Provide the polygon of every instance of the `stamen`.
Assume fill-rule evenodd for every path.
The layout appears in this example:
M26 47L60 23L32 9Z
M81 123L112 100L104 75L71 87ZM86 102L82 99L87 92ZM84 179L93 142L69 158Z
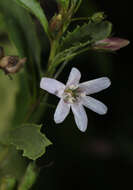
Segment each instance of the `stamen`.
M85 94L78 86L79 85L72 85L68 87L64 90L63 98L66 103L68 103L72 104L76 102L80 101L80 98L86 95Z

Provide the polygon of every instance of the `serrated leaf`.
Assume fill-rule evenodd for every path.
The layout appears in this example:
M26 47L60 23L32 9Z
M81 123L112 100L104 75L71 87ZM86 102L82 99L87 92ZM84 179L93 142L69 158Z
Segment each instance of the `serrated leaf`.
M43 133L40 132L41 126L42 125L30 124L24 124L16 128L15 129L11 134L11 144L15 145L18 150L23 150L23 156L25 156L29 158L30 159L35 160L40 157L45 153L46 149L46 147L52 144Z
M68 32L66 36L67 37L64 37L61 43L61 47L60 49L62 50L70 48L72 46L73 46L78 43L84 43L89 40L92 42L94 42L107 38L111 33L112 29L112 25L111 23L107 21L104 21L100 23L92 23L94 22L85 23L85 24L81 26L77 26L77 28L71 32Z
M38 1L36 0L15 0L15 1L28 10L36 16L42 25L47 35L49 36L48 27L48 22L46 17L43 11L43 10L40 5Z
M72 32L68 32L68 33L65 38L64 37L61 43L59 52L55 57L52 63L51 70L55 67L55 68L61 63L65 61L66 63L77 55L90 49L91 49L91 44L97 41L107 38L111 33L112 29L112 25L111 23L107 21L104 21L100 23L94 23L90 22L81 26L79 26Z

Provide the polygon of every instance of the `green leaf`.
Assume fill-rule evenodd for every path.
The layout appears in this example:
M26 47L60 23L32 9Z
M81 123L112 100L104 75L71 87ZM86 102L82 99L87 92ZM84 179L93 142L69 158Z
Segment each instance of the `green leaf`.
M74 31L70 32L67 33L66 37L64 37L61 43L61 45L60 49L62 50L67 49L80 43L84 43L89 40L91 41L89 42L94 42L107 38L111 33L112 29L112 25L111 23L107 21L104 21L100 23L94 23L90 22L85 24L81 26L77 26L77 27Z
M94 23L90 22L81 26L79 26L72 32L68 32L65 38L62 39L60 47L59 52L55 57L53 60L53 61L49 70L53 70L54 69L61 63L65 61L66 62L67 62L73 58L81 53L89 50L90 48L91 50L91 46L94 42L107 38L111 33L112 29L112 25L111 23L107 21L104 21L100 23Z
M23 6L25 8L36 16L42 25L47 35L49 36L48 26L48 22L46 17L38 1L36 0L16 0L16 2Z
M23 156L25 156L29 158L30 159L35 160L40 157L45 153L46 149L46 147L52 144L47 138L45 135L40 132L41 126L42 125L30 124L22 124L22 125L16 128L12 131L11 136L11 144L15 145L18 150L23 150Z

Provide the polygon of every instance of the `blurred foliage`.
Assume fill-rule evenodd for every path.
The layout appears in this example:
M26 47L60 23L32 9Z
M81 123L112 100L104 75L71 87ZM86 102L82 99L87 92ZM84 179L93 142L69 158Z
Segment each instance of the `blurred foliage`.
M18 92L19 88L18 80L18 76L15 76L13 80L10 80L8 76L5 76L4 72L1 69L0 74L0 108L1 106L0 113L0 120L1 124L0 125L0 138L4 138L5 137L1 137L4 131L7 130L8 127L11 122L12 119L14 114L15 108L15 101L16 93ZM15 48L9 41L7 37L6 37L4 41L2 39L3 43L0 43L0 46L3 46L4 44L5 53L8 55L12 54L16 54L17 53ZM1 35L1 37L0 40L2 37ZM6 111L3 111L4 110Z

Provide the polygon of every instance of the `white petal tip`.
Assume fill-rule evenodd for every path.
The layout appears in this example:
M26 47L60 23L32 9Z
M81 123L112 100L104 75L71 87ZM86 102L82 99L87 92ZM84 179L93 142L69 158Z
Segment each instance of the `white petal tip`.
M107 77L103 77L106 88L108 88L111 84L111 80Z
M55 123L58 124L63 122L64 121L57 120L54 118Z
M44 86L45 82L45 78L42 78L40 82L40 88L44 89L45 91Z
M58 124L63 122L63 119L60 119L55 116L57 115L54 115L54 121L57 125Z
M77 68L76 68L74 67L70 70L73 71L81 73L80 72Z
M62 123L64 120L61 116L60 118L59 115L55 114L54 116L54 120L56 124ZM60 115L61 115L61 114L60 113Z
M87 128L87 127L79 130L82 132L86 132Z
M99 110L99 115L103 115L107 114L108 109L105 105L102 110L101 108L100 112Z

